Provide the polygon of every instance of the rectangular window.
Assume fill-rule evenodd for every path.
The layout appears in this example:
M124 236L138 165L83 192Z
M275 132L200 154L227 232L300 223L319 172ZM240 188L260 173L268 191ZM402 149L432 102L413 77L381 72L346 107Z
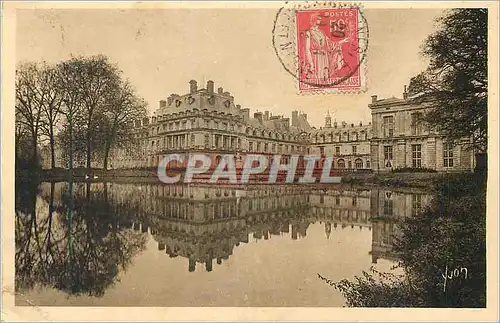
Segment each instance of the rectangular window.
M340 147L335 147L335 151L336 155L340 155Z
M421 133L421 121L422 117L421 113L418 112L416 113L411 114L411 134L414 135L420 135Z
M413 145L412 146L412 167L415 168L421 168L422 166L422 160L421 145L419 144L415 144Z
M454 161L453 150L454 148L452 143L444 143L443 146L443 163L444 167L453 167L454 165Z
M352 146L352 152L354 155L357 154L357 146Z
M325 147L320 147L320 155L324 155L325 153Z
M384 137L393 137L394 133L394 117L392 116L386 116L383 118L384 130Z
M205 135L205 148L209 148L210 141L210 137L209 135Z
M384 157L385 161L391 161L393 157L393 151L392 146L384 146Z
M253 142L249 142L249 151L252 152L253 152Z
M384 202L384 215L387 216L393 216L393 200L391 199L385 199Z

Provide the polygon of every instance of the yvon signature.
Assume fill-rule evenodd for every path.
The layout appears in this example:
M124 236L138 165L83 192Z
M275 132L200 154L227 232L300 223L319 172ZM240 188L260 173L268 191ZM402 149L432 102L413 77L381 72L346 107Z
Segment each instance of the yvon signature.
M448 265L446 265L444 274L440 269L440 273L444 280L443 283L443 292L446 292L446 288L448 280L456 279L460 279L461 278L466 279L470 278L470 276L466 267L458 267L449 272L448 271Z

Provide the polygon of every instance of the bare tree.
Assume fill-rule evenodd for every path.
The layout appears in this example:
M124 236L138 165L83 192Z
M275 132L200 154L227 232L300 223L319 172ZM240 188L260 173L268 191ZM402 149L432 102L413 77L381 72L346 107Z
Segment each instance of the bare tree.
M43 64L41 70L41 85L45 94L45 99L42 106L42 112L44 121L43 126L41 129L43 135L47 136L49 141L51 157L51 168L55 168L55 138L56 128L61 116L61 108L63 101L63 89L59 86L60 80L59 69L56 67Z
M104 159L103 166L106 171L108 165L109 153L111 149L122 146L127 142L132 139L133 130L130 124L136 120L145 116L146 114L146 102L137 96L134 89L128 80L120 85L116 90L109 103L106 113L107 126L103 129L104 141Z
M121 73L116 66L110 63L107 57L100 55L87 58L77 58L82 68L82 77L78 79L78 85L82 92L82 112L85 119L86 129L86 168L91 169L92 151L92 144L95 133L93 133L97 123L96 116L104 112L109 103L110 97L119 86Z
M45 89L43 86L43 81L42 72L39 66L35 63L23 63L16 71L15 89L16 97L16 120L19 126L19 131L25 131L29 134L31 154L30 158L31 166L34 167L38 161L38 147L40 132L43 121L42 115L43 105L46 99Z
M73 166L73 157L74 151L73 147L75 119L77 119L81 111L81 100L82 94L78 85L81 81L79 80L83 77L81 71L83 67L81 63L78 59L73 58L69 60L62 62L57 65L58 74L58 81L56 84L60 91L62 96L62 104L60 112L65 118L65 129L62 130L61 137L62 138L66 139L67 149L63 149L68 157L68 167L70 170L70 174L72 174Z

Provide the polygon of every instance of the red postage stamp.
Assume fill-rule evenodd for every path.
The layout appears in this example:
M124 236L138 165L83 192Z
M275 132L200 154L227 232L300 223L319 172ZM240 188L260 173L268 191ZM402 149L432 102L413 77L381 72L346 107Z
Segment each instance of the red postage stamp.
M296 10L296 18L297 70L298 88L300 93L315 92L350 92L364 90L365 76L361 68L364 58L363 46L359 34L363 27L359 20L360 13L358 7L350 7L348 8L325 8L314 10Z

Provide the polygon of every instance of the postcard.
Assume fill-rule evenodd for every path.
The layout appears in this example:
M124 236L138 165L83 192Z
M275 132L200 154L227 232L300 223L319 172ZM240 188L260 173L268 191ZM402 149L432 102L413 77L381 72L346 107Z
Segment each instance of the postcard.
M19 2L2 2L2 321L290 321L498 321L498 2L457 2Z

